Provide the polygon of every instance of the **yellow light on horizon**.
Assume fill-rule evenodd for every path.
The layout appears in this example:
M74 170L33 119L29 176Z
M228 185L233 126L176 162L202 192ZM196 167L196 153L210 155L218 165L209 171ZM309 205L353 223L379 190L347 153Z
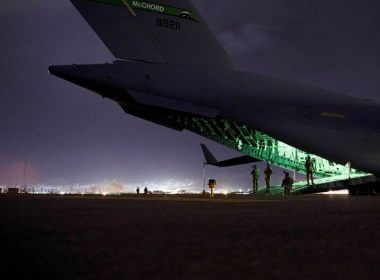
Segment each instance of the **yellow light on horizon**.
M322 194L327 195L349 195L349 190L345 189L346 190L339 190L333 191L331 190L327 192L323 192Z

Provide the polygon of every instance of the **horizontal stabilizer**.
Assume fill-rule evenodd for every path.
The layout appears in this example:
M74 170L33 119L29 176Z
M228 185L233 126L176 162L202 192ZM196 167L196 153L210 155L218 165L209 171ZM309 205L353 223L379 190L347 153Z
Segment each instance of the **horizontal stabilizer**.
M212 165L219 167L229 167L234 166L247 164L256 162L260 162L260 160L253 158L249 156L240 156L242 157L238 157L222 161L218 162Z
M217 163L217 160L216 159L210 151L205 144L201 144L201 146L205 159L205 163L208 164L213 164Z
M240 165L247 164L255 162L261 161L257 159L249 156L243 156L230 159L222 161L217 161L213 154L210 151L205 144L201 144L201 146L205 159L205 164L211 165L219 167L228 167Z

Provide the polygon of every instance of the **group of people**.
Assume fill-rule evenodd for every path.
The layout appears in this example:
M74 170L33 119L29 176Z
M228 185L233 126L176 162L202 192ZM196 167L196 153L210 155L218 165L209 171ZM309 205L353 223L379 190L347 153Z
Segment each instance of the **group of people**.
M314 185L313 175L314 171L314 165L313 161L310 156L307 156L305 162L306 177L307 181L307 185L310 186L310 180L312 185ZM293 187L294 180L290 177L290 173L284 171L284 178L282 182L282 187L284 190L284 195L290 195ZM258 190L258 183L260 175L260 171L257 165L253 165L251 174L252 176L253 194L256 194ZM264 171L264 177L266 188L266 192L270 192L271 175L272 177L273 172L269 163L268 162Z
M256 193L258 190L258 183L260 175L260 171L256 164L254 165L251 173L253 181L253 193ZM266 191L268 191L269 192L271 180L271 175L272 177L273 172L269 163L268 162L266 168L264 171L264 176L266 187Z
M145 195L148 194L148 190L146 186L144 189L144 193ZM141 194L140 193L140 189L138 186L136 190L137 195Z

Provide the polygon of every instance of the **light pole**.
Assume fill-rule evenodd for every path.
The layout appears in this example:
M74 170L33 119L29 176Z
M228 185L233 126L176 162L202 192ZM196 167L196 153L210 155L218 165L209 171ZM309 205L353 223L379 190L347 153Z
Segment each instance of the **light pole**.
M206 186L206 172L205 167L206 169L206 164L203 160L203 194L205 194Z

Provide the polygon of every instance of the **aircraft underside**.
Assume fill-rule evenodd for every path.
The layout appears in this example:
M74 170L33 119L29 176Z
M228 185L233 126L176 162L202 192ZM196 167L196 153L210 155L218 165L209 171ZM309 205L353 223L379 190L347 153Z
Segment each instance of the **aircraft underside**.
M307 156L310 155L307 151L303 151L280 141L255 129L228 119L220 118L210 118L179 112L151 107L122 106L127 113L180 131L187 130L212 140L240 152L241 153L286 169L296 171L302 174L306 174L304 163ZM314 175L318 178L324 179L324 183L344 180L351 178L373 177L371 174L350 168L349 164L345 165L338 164L317 155L311 155L315 166L315 171Z

